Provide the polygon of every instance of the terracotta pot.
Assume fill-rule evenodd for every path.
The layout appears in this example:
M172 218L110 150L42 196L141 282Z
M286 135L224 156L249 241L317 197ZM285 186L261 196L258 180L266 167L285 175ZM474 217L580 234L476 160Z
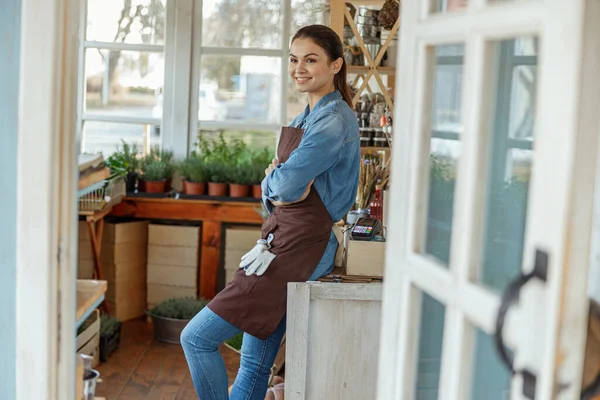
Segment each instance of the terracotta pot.
M165 189L166 183L163 179L163 181L145 181L145 188L146 193L165 193Z
M233 197L247 197L249 196L250 188L248 185L236 184L230 184L230 196Z
M187 183L185 182L187 182L184 178L182 181L182 191L183 193L187 193L186 186Z
M262 190L261 185L254 185L252 186L253 196L255 198L262 198Z
M199 183L191 182L184 180L183 182L184 188L184 192L185 194L194 195L204 195L206 192L206 183L204 182Z
M208 185L208 192L209 196L226 196L227 194L227 189L228 185L225 183L219 183L209 182Z

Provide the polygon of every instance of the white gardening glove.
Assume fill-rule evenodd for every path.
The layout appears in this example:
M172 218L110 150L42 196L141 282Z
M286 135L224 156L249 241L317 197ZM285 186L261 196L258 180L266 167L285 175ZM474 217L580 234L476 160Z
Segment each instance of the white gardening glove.
M275 257L275 255L269 251L273 238L273 234L269 234L268 239L260 239L251 251L242 256L239 267L244 269L247 276L254 274L259 276L263 275L266 270Z

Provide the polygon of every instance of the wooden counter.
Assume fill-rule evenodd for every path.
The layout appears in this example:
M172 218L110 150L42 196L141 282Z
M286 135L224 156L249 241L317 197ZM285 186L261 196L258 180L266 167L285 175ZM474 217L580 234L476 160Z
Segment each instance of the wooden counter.
M152 219L198 221L202 221L202 232L198 281L198 296L207 299L213 298L217 292L217 283L221 249L221 234L224 223L262 224L262 218L258 212L260 208L260 203L258 199L249 199L237 200L233 198L223 198L213 199L203 195L201 199L153 197L136 195L127 197L113 209L110 216L146 219Z
M76 292L77 296L76 321L76 327L78 327L85 321L92 311L96 309L104 299L104 296L107 289L107 282L99 280L77 280L77 287Z

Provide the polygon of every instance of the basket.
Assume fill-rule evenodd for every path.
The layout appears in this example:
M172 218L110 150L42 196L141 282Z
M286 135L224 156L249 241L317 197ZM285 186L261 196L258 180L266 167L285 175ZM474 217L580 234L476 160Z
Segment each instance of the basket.
M89 214L100 211L106 208L111 207L119 203L126 193L126 184L123 176L118 175L118 176L111 177L104 181L103 180L103 185L79 198L78 203L80 214Z

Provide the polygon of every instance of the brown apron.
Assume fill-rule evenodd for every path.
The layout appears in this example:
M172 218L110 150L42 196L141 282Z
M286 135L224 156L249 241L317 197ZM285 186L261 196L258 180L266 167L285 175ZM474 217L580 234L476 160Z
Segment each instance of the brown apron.
M244 269L238 269L233 279L208 305L211 310L224 319L249 334L264 340L272 334L286 313L287 287L288 282L304 282L311 276L325 252L334 222L315 189L312 185L309 194L304 201L287 206L275 207L272 213L262 226L261 234L264 240L271 232L274 236L270 251L276 256L262 277L255 275L246 276ZM291 153L300 143L303 133L302 129L283 126L278 147L278 160L282 163L288 160Z

